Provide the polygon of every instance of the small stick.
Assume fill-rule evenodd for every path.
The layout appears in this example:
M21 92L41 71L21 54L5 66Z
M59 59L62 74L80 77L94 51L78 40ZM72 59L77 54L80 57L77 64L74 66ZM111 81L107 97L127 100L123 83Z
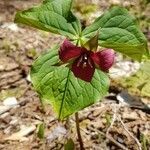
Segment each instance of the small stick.
M115 122L117 118L117 113L120 107L117 109L116 106L117 108L116 104L114 105L113 103L114 109L112 107L113 113L114 111L113 118L111 124L107 130L106 135L108 135ZM117 105L118 105L118 104L117 103Z
M80 146L80 150L84 150L83 140L82 139L80 131L79 120L78 113L79 112L75 113L75 117L76 127L78 139Z
M127 148L115 140L113 139L114 138L110 136L105 134L105 133L102 132L98 130L91 127L87 127L91 130L97 132L105 137L117 146L123 150L129 150Z
M138 149L141 150L142 150L141 145L137 138L132 135L132 134L127 128L123 122L120 116L118 118L120 121L126 132L134 139L138 146Z

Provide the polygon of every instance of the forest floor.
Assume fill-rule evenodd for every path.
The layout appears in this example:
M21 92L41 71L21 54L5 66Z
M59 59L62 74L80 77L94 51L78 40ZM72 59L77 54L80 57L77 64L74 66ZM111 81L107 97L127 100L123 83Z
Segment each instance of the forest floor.
M72 138L76 145L76 149L79 149L76 132L75 121L74 115L70 117L69 121L59 122L50 106L46 106L44 111L42 108L39 97L33 89L30 79L29 73L33 60L46 50L56 44L61 42L62 37L41 31L21 25L19 26L13 23L14 16L16 11L31 7L34 4L38 3L41 0L21 1L14 0L10 1L8 0L6 5L3 0L0 3L0 150L50 150L52 149L56 150L63 149L64 143L66 143L68 138ZM123 150L121 149L130 150L150 150L150 109L147 107L150 102L150 97L143 97L139 95L130 95L125 88L117 86L118 85L113 78L109 95L104 98L102 102L97 103L79 112L80 120L80 127L85 149L88 150ZM44 121L45 126L45 132L44 139L39 139L37 135L37 126ZM101 2L97 2L102 8L101 12L110 6L103 0ZM149 41L150 41L150 32L144 25L142 29ZM119 100L125 97L131 101L133 101L130 104L126 105ZM10 106L8 98L15 104ZM129 4L129 2L125 0L125 5ZM133 1L132 5L137 5ZM119 2L116 0L111 3Z

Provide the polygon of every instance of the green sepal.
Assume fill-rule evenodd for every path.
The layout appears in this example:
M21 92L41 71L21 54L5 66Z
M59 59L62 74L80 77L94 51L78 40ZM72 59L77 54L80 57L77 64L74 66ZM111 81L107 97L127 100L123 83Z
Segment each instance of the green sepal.
M99 36L99 32L98 30L95 36L94 36L86 42L83 46L84 47L88 50L92 51L96 51L98 47L98 40Z

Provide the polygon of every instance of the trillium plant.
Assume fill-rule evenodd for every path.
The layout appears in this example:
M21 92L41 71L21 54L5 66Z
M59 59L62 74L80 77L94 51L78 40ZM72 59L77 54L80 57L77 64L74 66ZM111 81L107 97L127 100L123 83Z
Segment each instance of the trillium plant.
M111 8L98 18L90 25L83 29L79 19L74 15L71 9L72 4L72 0L44 0L42 4L40 5L24 11L18 12L15 17L15 22L24 24L49 32L61 35L65 38L60 45L55 46L46 53L37 58L33 64L31 70L31 77L34 88L39 94L42 102L47 102L51 104L59 119L63 120L67 117L76 112L99 101L108 93L109 83L108 73L110 68L114 62L115 53L118 52L123 54L137 61L141 61L144 56L148 56L149 54L147 46L147 41L145 37L138 27L136 19L128 13L127 9L117 6ZM75 119L78 119L77 114Z

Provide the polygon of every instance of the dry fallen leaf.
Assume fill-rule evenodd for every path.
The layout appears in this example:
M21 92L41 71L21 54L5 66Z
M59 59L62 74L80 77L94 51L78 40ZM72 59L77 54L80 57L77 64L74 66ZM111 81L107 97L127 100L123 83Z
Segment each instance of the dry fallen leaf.
M1 115L6 112L9 111L11 107L9 106L0 106L0 115Z
M34 125L29 127L23 126L22 126L20 131L15 133L10 136L5 138L5 140L14 140L25 141L29 139L25 137L31 133L31 132L35 131L36 127L36 125L35 127Z
M7 98L3 101L3 105L6 106L14 106L18 104L17 99L14 97L9 97Z

